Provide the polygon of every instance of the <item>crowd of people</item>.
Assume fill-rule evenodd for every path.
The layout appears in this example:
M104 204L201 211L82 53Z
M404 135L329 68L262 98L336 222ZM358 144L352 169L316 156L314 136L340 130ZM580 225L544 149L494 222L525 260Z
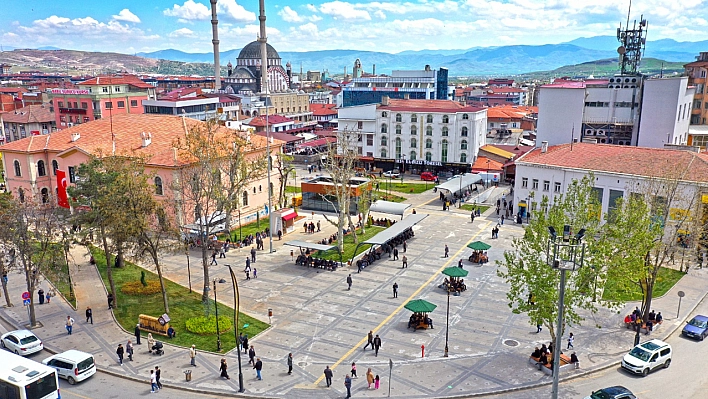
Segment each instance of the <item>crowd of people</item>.
M406 252L407 244L407 240L414 237L414 233L412 228L408 228L386 243L379 246L374 249L373 245L370 251L362 256L359 260L356 261L357 270L360 272L367 267L376 261L381 259L386 253L390 259L393 255L394 260L398 260L398 250L397 248L400 244L403 248L403 252Z
M309 267L321 268L332 271L335 271L339 265L339 263L333 260L328 260L324 259L316 258L311 255L307 254L300 254L296 260L296 264Z
M427 314L419 313L414 313L410 316L407 329L412 327L416 329L423 325L432 329L434 328L432 319Z
M466 284L464 283L464 279L459 278L445 278L442 285L440 287L458 295L462 292L466 290Z

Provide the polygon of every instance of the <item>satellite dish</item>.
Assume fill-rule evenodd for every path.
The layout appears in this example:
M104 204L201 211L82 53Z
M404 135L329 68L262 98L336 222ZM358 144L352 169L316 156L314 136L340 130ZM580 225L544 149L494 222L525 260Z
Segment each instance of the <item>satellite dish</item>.
M623 46L619 46L617 50L618 54L623 55L626 53L626 48Z

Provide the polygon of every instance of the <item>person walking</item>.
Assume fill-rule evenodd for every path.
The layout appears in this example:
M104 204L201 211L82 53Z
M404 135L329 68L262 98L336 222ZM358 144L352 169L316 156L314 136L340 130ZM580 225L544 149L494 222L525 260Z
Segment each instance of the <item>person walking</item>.
M449 249L447 244L445 244L444 251L444 256L445 258L449 257Z
M352 274L349 274L346 280L346 281L348 285L348 290L350 290L353 282L351 275Z
M154 370L150 370L150 377L151 389L151 393L153 393L157 392L158 389L155 375Z
M288 369L288 373L289 375L292 374L293 364L293 358L292 353L289 353L287 360Z
M256 353L253 345L251 345L248 352L249 360L249 364L255 365L255 360Z
M107 296L108 308L109 310L113 308L113 304L114 298L113 294L110 291Z
M118 346L116 352L117 355L119 360L119 363L122 367L123 363L124 353L124 349L122 344L118 344Z
M246 274L246 280L250 280L251 265L250 267L251 261L250 259L247 255L246 260L246 265L244 269L244 273Z
M45 295L44 290L40 288L38 291L38 294L39 304L44 304L45 299Z
M141 335L140 324L136 324L135 331L134 329L134 334L136 338L136 343L137 345L141 345L141 340L140 342Z
M471 223L473 223L475 218L475 214L474 210L471 214Z
M87 307L85 312L86 320L87 324L90 321L91 324L93 324L92 313L92 309L89 307Z
M256 279L257 277L257 270L254 266L253 271L253 278Z
M394 261L399 259L398 256L399 252L397 248L394 248L393 251L393 259Z
M260 358L257 358L253 368L256 370L258 380L262 380L261 372L262 368L262 362Z
M248 341L248 336L249 335L245 334L242 342L243 342L242 346L244 351L244 354L247 354L248 352L249 346Z
M407 249L407 243L405 240L402 245L403 249L403 252L406 253Z
M375 389L378 390L380 386L380 378L378 374L377 374L374 379Z
M211 258L212 259L210 265L218 265L217 261L216 260L217 251L215 249L212 253Z
M347 394L346 399L351 398L351 388L352 382L351 378L349 374L348 373L345 377L344 384L347 391Z
M403 255L402 260L402 268L407 268L408 266L407 258L406 255Z
M374 382L374 375L371 368L368 368L366 374L367 384L368 382L368 388L366 389L371 389L371 386Z
M197 367L196 361L197 353L195 345L192 345L190 349L189 355L190 357L190 365L196 367Z
M159 366L155 366L155 379L157 386L158 390L161 389L162 389L162 385L160 381L161 375L161 368L160 370Z
M46 298L46 303L49 304L53 295L53 290L50 289L48 293L47 291ZM7 284L7 281L6 282Z
M373 333L371 330L368 334L367 339L367 343L363 349L364 351L370 344L373 350L374 345L373 344Z
M324 369L324 374L326 381L327 387L330 387L332 383L333 373L329 366L326 366L325 371Z
M147 338L148 352L151 353L152 353L153 347L155 345L155 341L151 333L148 333Z
M128 355L128 359L133 362L133 358L132 357L134 353L134 349L131 341L129 340L128 340L126 345L125 350Z
M381 348L382 344L381 338L380 338L378 334L377 334L374 339L373 343L376 357L378 356L379 349Z
M398 285L395 281L392 287L393 289L393 298L397 298L398 294Z
M219 258L226 258L225 251L225 247L223 246L221 246L219 252Z
M358 378L356 368L356 363L354 362L352 362L351 369L351 374L352 378Z
M253 247L252 247L250 252L251 256L251 259L252 263L256 263L256 249Z
M574 342L574 338L573 333L569 333L569 336L567 342L568 342L567 346L567 350L574 348L573 344Z
M72 316L67 316L66 324L65 326L69 336L70 335L72 334L74 319L70 317Z
M319 219L316 225L317 228L317 232L320 232L321 231L321 227Z
M226 358L222 358L219 370L220 370L220 377L225 378L228 380L230 379L230 378L227 372L228 365L227 364Z

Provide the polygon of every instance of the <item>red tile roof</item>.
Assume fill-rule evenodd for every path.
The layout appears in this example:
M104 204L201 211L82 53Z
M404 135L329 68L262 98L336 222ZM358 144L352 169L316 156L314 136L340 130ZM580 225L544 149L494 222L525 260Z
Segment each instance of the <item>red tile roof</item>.
M582 81L575 81L560 79L556 79L553 83L544 85L541 87L556 88L585 88L589 85L597 86L600 85L605 85L609 84L609 79L590 79Z
M379 105L378 108L393 111L405 111L428 112L475 112L482 111L484 108L467 106L455 101L449 100L440 100L402 99L389 99L389 105Z
M280 115L269 115L267 118L268 125L278 124L290 122L295 122L291 119ZM248 126L259 127L266 127L266 116L260 117L255 117L250 120L247 124Z
M507 118L520 119L530 114L538 113L538 107L514 106L503 105L487 108L487 119L502 118Z
M106 85L113 85L128 84L135 87L142 88L154 88L150 85L141 80L135 75L116 75L114 76L100 76L78 83L77 85L89 86Z
M551 166L589 171L629 174L648 177L662 177L675 179L677 171L685 174L679 179L688 181L708 183L708 153L697 153L685 150L663 149L602 144L574 143L571 151L571 144L564 144L549 147L546 153L542 153L539 147L521 157L515 163L520 164L527 164Z
M482 172L481 171L487 172L485 171L489 170L490 172L503 171L503 165L502 163L489 158L483 156L479 156L476 160L472 166L472 171Z
M309 105L314 117L315 116L320 116L337 115L338 113L336 109L336 104L325 104L313 103Z
M55 116L53 112L50 112L50 104L43 104L41 105L29 105L3 114L3 120L4 122L24 124L35 123L46 123L55 121Z
M488 93L521 93L527 91L520 88L512 87L492 87L488 89L487 90Z

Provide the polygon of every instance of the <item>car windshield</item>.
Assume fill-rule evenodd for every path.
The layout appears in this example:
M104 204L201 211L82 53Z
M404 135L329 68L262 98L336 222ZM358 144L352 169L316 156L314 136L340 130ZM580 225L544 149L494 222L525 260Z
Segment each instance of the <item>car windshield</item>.
M592 399L610 399L612 398L609 394L604 391L600 390L600 391L593 392L590 397Z
M24 345L32 343L37 341L38 340L36 336L27 336L29 337L22 338L20 341L21 344Z
M91 368L94 364L94 360L93 357L91 357L83 361L78 364L78 369L81 371Z
M648 361L651 354L651 353L646 351L640 347L636 347L632 349L632 350L629 354L632 356L637 358L643 361Z
M697 320L695 318L688 322L688 324L694 326L698 328L706 328L706 327L708 324L707 322L702 320Z

